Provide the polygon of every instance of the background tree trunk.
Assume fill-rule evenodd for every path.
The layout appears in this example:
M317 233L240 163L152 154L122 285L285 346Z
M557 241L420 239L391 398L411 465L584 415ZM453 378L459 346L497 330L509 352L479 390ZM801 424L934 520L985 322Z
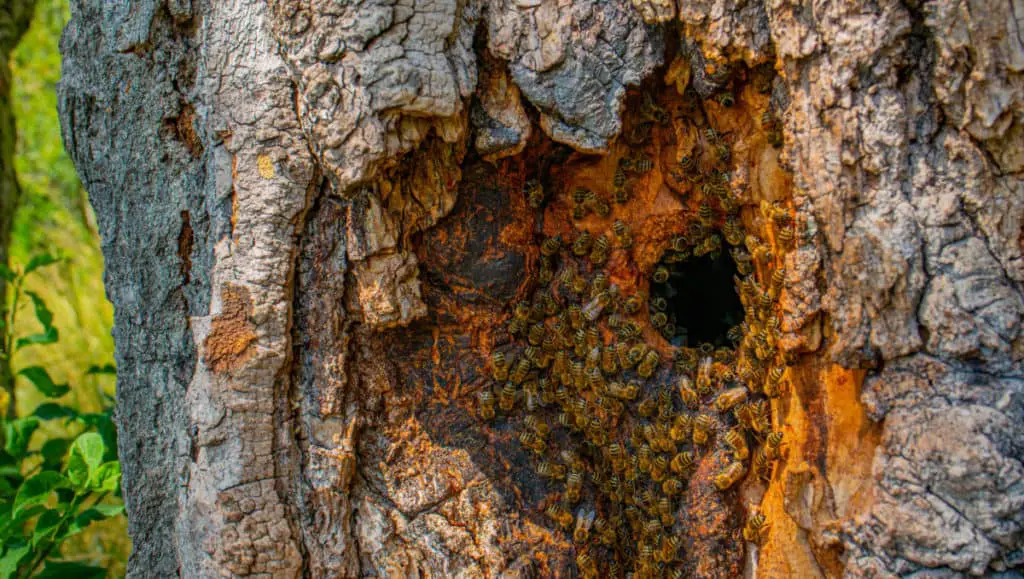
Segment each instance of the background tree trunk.
M119 427L135 576L303 575L320 576L541 576L575 569L573 542L539 511L552 491L518 441L521 416L482 421L476 399L490 385L489 354L510 344L505 325L514 303L533 291L542 236L611 226L593 214L574 226L567 217L576 185L607 192L619 159L643 149L654 169L631 182L633 200L614 214L635 232L633 252L615 250L607 268L621 289L643 289L670 237L688 230L698 196L676 173L687 146L714 144L713 127L730 147L729 184L742 206L742 228L770 243L772 271L784 272L778 344L788 388L771 402L772 421L787 443L766 484L753 475L725 494L709 484L727 454L724 446L702 458L675 517L687 574L785 576L983 572L1024 566L1023 214L1024 66L1020 6L981 0L918 2L667 2L433 0L399 3L141 1L123 4L78 0L63 39L64 73L59 95L65 141L94 203L107 262L107 291L116 308ZM762 200L790 212L799 232L791 247L757 210ZM771 529L757 548L740 531L753 503L766 515ZM531 211L520 192L529 179L541 179L549 199L543 212ZM651 101L670 111L671 121L647 123ZM664 363L655 379L673 385L679 376ZM774 114L786 143L771 147ZM673 349L662 339L656 348L665 361Z
M14 165L15 149L17 144L15 121L11 103L11 81L10 56L30 24L35 2L26 0L6 0L0 6L0 265L7 266L11 231L20 191ZM16 398L6 344L0 340L0 383L8 391L10 398L6 403L6 412L11 419L16 408ZM4 312L6 305L6 280L0 277L0 320L5 319Z

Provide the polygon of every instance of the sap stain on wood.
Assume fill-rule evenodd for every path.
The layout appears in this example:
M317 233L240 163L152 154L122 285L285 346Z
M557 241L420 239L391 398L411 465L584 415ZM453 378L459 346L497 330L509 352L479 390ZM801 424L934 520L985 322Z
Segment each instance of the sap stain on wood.
M249 292L246 288L227 283L223 288L221 294L222 305L220 314L213 319L209 333L204 342L204 356L208 367L218 373L232 370L239 367L253 355L251 345L257 338L250 318L252 311L252 304Z

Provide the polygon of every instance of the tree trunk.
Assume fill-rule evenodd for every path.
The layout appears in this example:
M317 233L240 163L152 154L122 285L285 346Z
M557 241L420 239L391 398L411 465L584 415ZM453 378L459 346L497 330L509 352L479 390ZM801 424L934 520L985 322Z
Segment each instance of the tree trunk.
M106 288L116 310L120 442L135 576L542 576L557 575L810 576L983 573L1024 566L1024 382L1022 378L1024 58L1019 7L982 0L874 3L726 2L495 0L340 3L75 0L65 36L60 106L65 142L95 205L107 265ZM699 342L718 346L706 365Z

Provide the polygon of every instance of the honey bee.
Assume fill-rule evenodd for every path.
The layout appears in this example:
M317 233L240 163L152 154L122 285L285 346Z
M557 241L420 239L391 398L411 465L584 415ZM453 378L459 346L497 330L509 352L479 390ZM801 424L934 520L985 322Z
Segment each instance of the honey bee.
M684 374L678 381L677 386L679 393L681 399L685 405L693 409L698 408L700 403L700 397L697 391L693 386L693 382L689 377Z
M509 323L509 333L514 336L522 334L526 327L526 322L522 320L517 318L513 318Z
M569 529L573 524L574 517L566 508L554 502L545 509L545 514L555 522L560 527L564 530Z
M660 362L660 357L657 352L653 350L648 350L637 369L637 373L644 378L649 378L654 372Z
M755 474L760 478L764 480L769 480L771 477L772 466L773 462L767 455L765 450L762 448L754 455L753 466Z
M617 382L613 382L608 384L608 390L610 395L620 399L630 401L636 399L639 393L640 387L635 383L631 383L624 385Z
M667 340L671 340L675 336L676 332L676 328L675 324L669 321L659 330L663 337Z
M694 458L691 452L685 451L687 452L682 452L675 455L670 464L670 468L674 473L681 474L685 473L693 467L694 463Z
M778 227L775 232L775 236L781 246L789 247L795 236L795 228L792 226Z
M541 345L542 342L545 335L545 326L541 323L536 323L531 326L528 333L528 340L530 345L537 346Z
M700 360L697 370L697 377L696 384L698 392L702 395L710 393L712 389L712 378L713 358L709 355Z
M531 364L529 360L523 357L522 359L518 360L509 377L512 385L519 386L525 379L530 369Z
M714 477L714 483L719 490L725 490L737 483L743 476L746 471L742 462L737 461L729 464Z
M520 434L519 439L520 443L525 447L530 449L538 455L542 455L545 451L547 447L546 442L534 433L529 431L525 431Z
M541 285L545 285L550 284L554 277L554 273L552 269L546 263L542 263L541 267L538 274L538 281Z
M571 327L578 331L582 329L584 324L584 320L582 308L576 304L572 304L568 310L568 315Z
M591 323L596 321L604 310L611 302L611 298L608 292L604 291L599 293L589 302L583 307L582 311L584 319Z
M670 535L672 536L663 537L661 543L659 556L660 555L662 562L667 563L674 561L677 557L678 552L683 540L683 538L679 535ZM674 524L674 517L672 517L672 521ZM670 526L670 524L666 524L666 526Z
M652 397L645 397L640 403L637 408L637 413L642 417L647 418L653 416L653 415L657 409L657 401Z
M746 460L749 456L749 451L744 434L739 429L733 429L726 432L724 438L725 442L733 449L733 455L736 460Z
M630 167L634 172L642 174L649 172L653 169L653 161L647 157L639 157L632 160L630 164Z
M607 347L601 353L601 363L600 365L602 372L610 376L616 374L618 367L614 349L610 347Z
M495 418L495 398L490 388L488 387L480 391L477 395L480 415L483 419L488 421Z
M660 311L665 311L668 305L667 300L663 297L658 296L651 299L651 305L655 310Z
M669 497L675 496L681 494L683 490L683 484L678 479L670 478L664 481L662 485L662 492Z
M589 387L595 391L603 391L605 387L605 380L599 368L594 367L587 370L587 380Z
M586 189L581 187L577 187L573 192L572 197L573 204L576 206L582 206L586 204L589 198L593 197L593 193Z
M540 476L544 478L548 478L558 480L564 479L566 475L566 468L564 465L547 461L541 461L537 466L537 471Z
M643 301L643 297L635 294L627 297L623 305L623 311L627 314L631 315L636 313L642 307Z
M746 403L748 404L742 404L738 406L733 410L733 414L740 426L748 430L754 430L753 420L754 422L754 412L752 404Z
M592 509L583 507L579 509L576 516L576 522L573 537L575 542L580 543L585 543L588 539L596 517L596 512Z
M509 368L505 355L501 352L496 351L492 355L492 373L494 380L501 382L507 380Z
M583 477L582 472L575 470L570 470L566 480L565 493L565 497L568 502L574 504L580 500L580 492L582 487Z
M640 123L634 124L624 135L628 143L633 146L638 146L643 144L649 137L653 125L649 122Z
M588 552L584 551L577 555L576 560L577 565L580 575L583 579L596 579L599 574L596 564L591 555Z
M747 235L744 242L747 249L755 261L762 263L766 263L772 260L772 256L771 248L768 245L763 243L760 239L752 235Z
M693 430L692 439L694 444L699 445L707 444L710 434L714 431L715 425L714 419L707 415L702 414L697 417L693 424Z
M588 231L584 230L579 233L573 243L572 248L573 254L581 257L587 254L590 250L592 242L592 236Z
M699 219L706 224L710 223L714 217L714 213L711 205L706 202L703 202L699 205L697 214Z
M663 125L667 125L670 119L668 113L659 105L658 105L650 95L645 93L644 97L644 101L640 108L640 113L641 117L651 122L655 122Z
M653 281L660 284L668 282L669 277L669 271L667 267L663 266L658 266L655 270L652 277Z
M599 199L594 201L592 205L594 211L599 217L605 218L609 216L611 212L611 208L607 201L603 199Z
M657 505L657 509L661 520L661 524L665 527L671 527L675 521L674 512L672 508L671 500L667 497L664 496L659 498Z
M546 438L550 432L550 428L548 424L533 415L528 415L524 420L525 426L535 432L540 438Z
M618 334L621 339L626 340L633 340L639 338L641 334L641 330L638 324L634 322L627 322L620 327Z
M603 544L608 545L614 544L616 535L614 526L607 520L602 517L596 516L592 529L595 534ZM621 575L614 575L615 577L619 577Z
M613 179L613 186L617 189L624 187L626 183L627 177L623 166L621 164L616 167Z
M743 243L745 236L741 225L738 219L734 217L728 217L724 222L722 230L726 240L730 245L737 246Z
M602 265L607 261L609 248L609 242L606 236L602 234L595 239L589 257L590 261L595 265Z
M542 186L538 180L530 180L525 183L523 190L525 196L528 204L533 209L540 209L545 198L545 194Z
M557 236L545 238L541 245L541 254L549 257L557 254L561 247L561 241L560 237L556 235Z
M775 460L781 456L781 447L783 443L783 432L773 432L767 435L765 451L768 459Z
M504 412L508 412L512 410L514 406L516 391L515 385L511 382L506 382L499 393L498 404L500 409Z
M613 224L613 231L616 237L616 239L620 247L625 248L631 247L632 243L632 238L631 233L627 225L622 220L616 220Z
M737 386L729 389L720 393L716 399L714 405L716 410L720 412L726 412L737 405L746 401L748 392L747 388L741 386Z
M614 199L617 204L624 204L628 202L630 197L630 193L628 189L624 187L620 188L616 188L614 191Z
M768 373L764 386L764 394L772 398L779 397L782 393L781 380L784 370L783 366L774 366Z
M678 414L675 418L669 432L670 438L676 442L681 442L690 438L693 427L693 420L687 414Z
M752 413L752 422L753 430L760 433L767 433L770 429L771 425L770 418L770 410L765 400L759 400L750 405Z
M586 346L592 350L587 353L590 355L593 349L601 345L601 341L600 332L597 326L591 326L588 327L585 333ZM599 351L593 361L592 366L596 366L599 364L600 356Z
M754 511L748 519L744 527L743 532L744 539L750 542L757 544L761 543L767 534L768 528L765 517L760 511Z
M573 361L571 365L571 371L573 386L578 390L583 390L586 386L586 376L583 363L578 361Z
M544 320L547 314L542 300L538 299L531 305L530 311L529 320L533 322L539 322Z
M705 238L694 246L693 251L693 255L696 257L700 257L709 254L716 254L721 251L721 236L714 234Z
M668 322L668 317L666 313L662 312L655 312L650 316L651 323L654 328L659 329L663 328Z

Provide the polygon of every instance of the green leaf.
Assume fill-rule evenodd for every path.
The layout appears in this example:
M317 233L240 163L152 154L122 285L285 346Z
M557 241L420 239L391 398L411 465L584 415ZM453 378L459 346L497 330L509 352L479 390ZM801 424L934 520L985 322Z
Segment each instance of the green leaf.
M98 510L107 517L113 517L122 514L125 509L124 503L121 504L100 504L93 507L93 508Z
M55 509L47 509L38 519L34 528L31 541L32 545L38 547L41 541L47 540L53 538L53 534L61 524L63 517L63 513Z
M119 462L115 460L104 463L97 468L90 481L90 487L98 491L116 492L120 486L121 470Z
M4 264L0 264L0 277L7 282L13 282L18 277L15 273Z
M39 419L31 416L20 419L4 422L5 446L4 448L6 452L15 457L19 458L25 455L30 440L32 435L39 425Z
M74 409L57 403L50 402L41 404L34 410L33 415L42 420L51 420L61 418L75 418L79 415Z
M57 342L59 338L58 330L54 327L50 326L44 332L34 334L18 339L15 346L17 350L32 345L42 345L51 344Z
M18 374L26 378L44 395L48 397L55 398L62 396L67 393L70 389L67 384L58 384L54 383L48 372L42 366L30 366L19 371Z
M28 295L33 303L36 317L40 324L45 328L50 328L52 325L53 315L46 305L44 300L36 293L31 291L25 291L26 295Z
M25 267L24 272L25 276L39 268L58 262L60 258L44 252L43 254L39 254L33 257Z
M29 554L31 549L29 545L17 546L12 544L7 546L3 556L0 559L0 578L7 579L14 576L17 570L19 563Z
M116 375L116 367L112 364L107 364L102 366L94 365L90 366L86 373L87 375L98 374L105 374Z
M68 482L66 478L56 471L43 471L25 480L18 492L14 502L13 514L16 516L24 508L45 502L52 492L59 488L66 486Z
M102 437L94 432L88 432L80 435L72 445L69 457L67 471L68 477L76 487L84 488L89 482L102 461L105 449Z
M40 454L43 458L42 468L48 470L54 470L59 471L62 461L68 450L71 444L71 440L64 438L52 438L45 441L40 450Z
M120 514L123 510L123 506L119 505L99 505L84 511L78 515L69 527L68 531L65 536L70 536L78 533L94 522L104 520Z
M3 540L2 543L6 545L14 536L19 540L24 540L24 527L26 522L47 510L46 506L40 505L35 505L24 509L15 516L11 516L9 512L4 516L0 522L0 536Z
M35 575L35 579L104 579L107 575L107 571L100 567L91 566L76 562L62 561L47 561L44 568L39 574Z

